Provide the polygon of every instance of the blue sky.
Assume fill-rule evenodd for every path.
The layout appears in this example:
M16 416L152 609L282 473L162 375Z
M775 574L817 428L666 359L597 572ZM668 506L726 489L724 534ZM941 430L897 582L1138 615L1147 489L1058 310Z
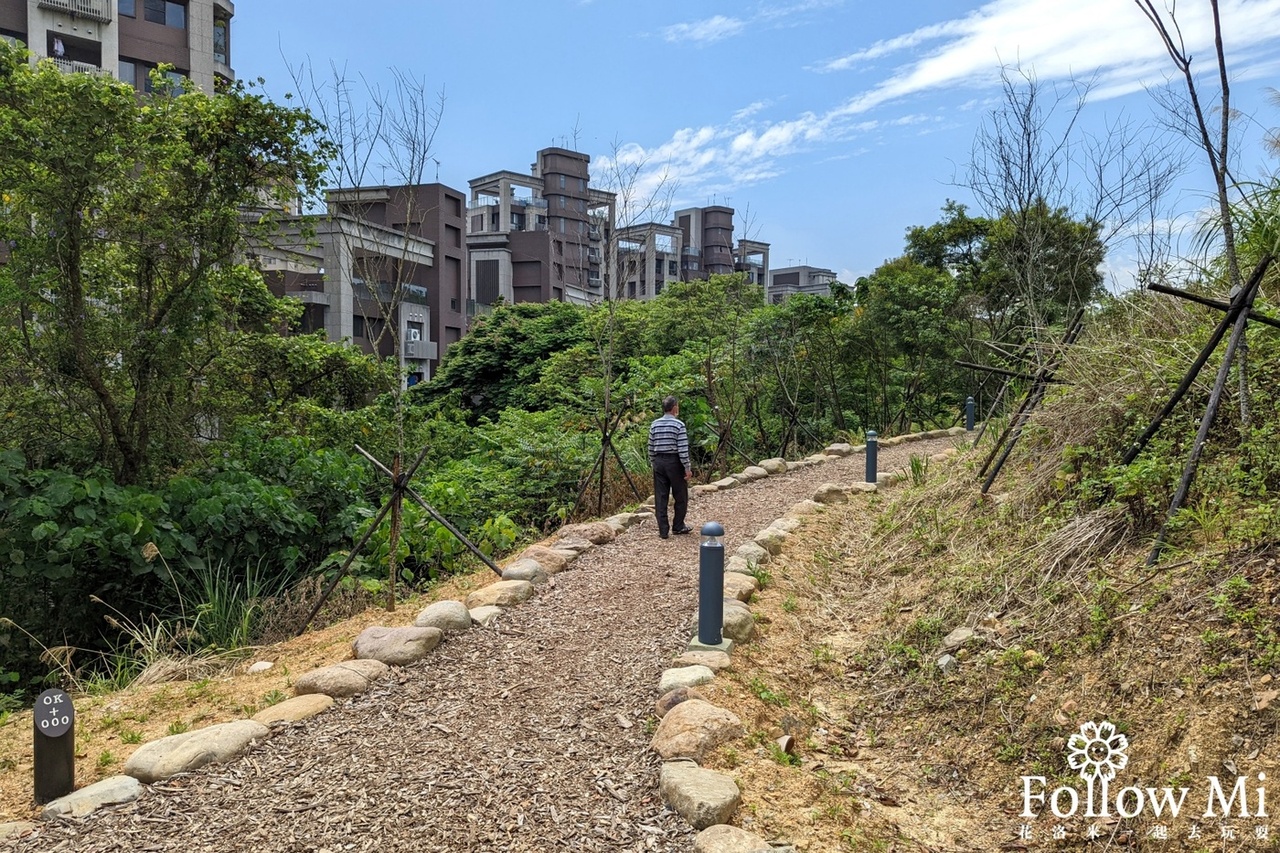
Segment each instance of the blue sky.
M1031 69L1043 85L1074 78L1094 80L1082 128L1096 132L1119 117L1144 123L1161 117L1144 86L1162 84L1173 70L1150 25L1131 0L1000 0L992 2L785 0L774 3L683 2L620 0L494 0L481 4L388 0L247 0L238 4L233 32L232 63L241 79L266 78L268 92L280 97L294 88L286 65L340 66L353 78L385 80L394 66L446 93L445 113L434 143L440 181L465 189L469 179L501 169L527 171L537 148L575 144L598 161L615 153L645 164L650 182L662 170L676 182L675 206L721 203L750 213L749 236L772 243L772 266L805 263L834 269L848 282L901 253L905 228L935 222L946 199L972 201L962 181L976 129L998 101L1001 63ZM1244 175L1274 168L1259 144L1266 129L1280 126L1280 106L1268 101L1267 87L1280 87L1280 0L1221 0L1234 105L1246 114L1239 127ZM1197 66L1213 74L1207 1L1182 0L1177 9ZM1210 177L1201 157L1193 162L1174 203L1185 217L1205 206ZM1111 270L1119 286L1128 285L1123 248L1117 247Z

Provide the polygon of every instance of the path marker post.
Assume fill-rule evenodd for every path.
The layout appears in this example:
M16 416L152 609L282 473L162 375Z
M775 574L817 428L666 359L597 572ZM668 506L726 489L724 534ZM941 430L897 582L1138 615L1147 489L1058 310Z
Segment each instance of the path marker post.
M36 700L33 717L34 741L33 747L34 795L36 803L41 805L70 794L74 789L74 733L75 711L70 695L59 689L50 689L41 693Z
M878 453L878 435L876 431L872 430L868 430L866 434L866 448L865 452L866 460L866 482L871 483L877 483L878 463L877 459Z
M973 396L968 396L965 406L965 428L967 432L972 432L975 427L975 400Z
M724 548L723 544L724 530L722 525L714 521L708 521L701 526L700 537L698 642L705 646L715 647L722 643L722 630L724 615Z

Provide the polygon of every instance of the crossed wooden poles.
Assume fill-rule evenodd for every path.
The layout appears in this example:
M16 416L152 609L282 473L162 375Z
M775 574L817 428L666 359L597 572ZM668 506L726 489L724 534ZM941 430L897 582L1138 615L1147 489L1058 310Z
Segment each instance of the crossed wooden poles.
M400 458L398 453L393 464L393 468L389 468L357 444L355 449L391 480L392 488L386 500L363 535L351 550L337 573L298 630L298 636L305 632L342 579L348 572L356 557L389 513L393 516L393 529L391 557L393 575L390 590L389 608L394 606L395 583L394 572L394 556L402 502L407 497L421 508L501 578L502 570L459 530L420 496L409 484L413 476L426 458L428 449L424 448L417 458L406 471L400 471Z

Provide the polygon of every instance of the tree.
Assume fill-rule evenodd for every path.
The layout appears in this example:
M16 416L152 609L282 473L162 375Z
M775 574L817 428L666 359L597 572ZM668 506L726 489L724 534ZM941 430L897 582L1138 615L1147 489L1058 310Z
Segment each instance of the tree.
M4 189L0 234L8 247L8 260L0 269L0 365L7 388L29 389L49 401L42 413L56 417L50 425L84 447L89 459L110 465L120 483L140 483L180 464L193 450L201 421L217 415L202 410L207 365L243 332L273 329L286 316L257 273L237 261L247 233L268 231L289 200L315 192L328 147L318 138L319 126L305 111L276 105L238 83L213 96L162 86L146 95L104 76L61 73L51 61L29 66L26 52L0 43L0 184ZM42 424L25 421L20 428L40 432Z

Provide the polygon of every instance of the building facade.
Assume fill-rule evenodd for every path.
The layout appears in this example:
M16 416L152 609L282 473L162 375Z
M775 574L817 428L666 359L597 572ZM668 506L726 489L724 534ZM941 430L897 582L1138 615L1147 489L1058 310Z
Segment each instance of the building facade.
M648 300L658 296L668 283L681 281L681 261L684 249L683 232L677 226L655 223L643 223L617 229L615 246L616 270L609 298Z
M682 232L681 280L708 279L711 274L726 274L734 272L733 208L718 205L698 208L688 208L675 211L674 224Z
M471 180L466 239L473 299L469 311L482 313L500 299L509 303L563 301L586 305L604 299L606 255L613 225L614 195L590 187L589 155L562 148L549 148L539 151L528 175L504 170Z
M172 65L172 76L188 78L195 87L211 94L221 82L235 79L231 63L231 23L235 10L232 0L0 0L0 37L25 44L36 59L49 58L67 72L107 73L144 91L151 87L150 71L160 65Z
M771 303L777 304L796 293L804 293L817 296L831 296L831 285L837 281L837 274L832 270L805 265L800 265L774 269L770 275L767 296Z

